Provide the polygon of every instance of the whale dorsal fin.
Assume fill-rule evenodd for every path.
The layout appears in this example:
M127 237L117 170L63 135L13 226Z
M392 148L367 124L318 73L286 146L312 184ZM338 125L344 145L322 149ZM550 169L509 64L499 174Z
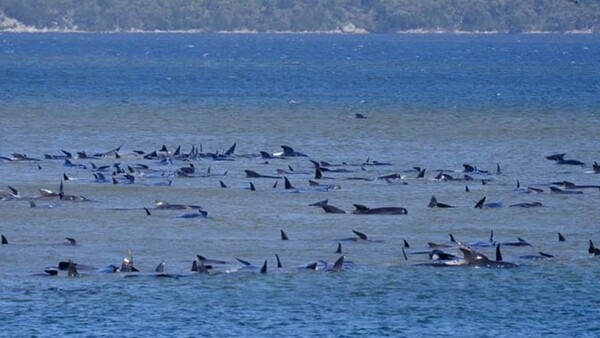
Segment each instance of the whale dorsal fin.
M6 237L2 234L1 236L0 234L1 238L1 245L8 245L8 241Z
M337 250L334 252L340 254L342 253L342 244L340 243L338 243Z
M68 276L71 277L78 277L79 275L79 274L76 268L76 265L73 261L69 260L68 265Z
M293 148L289 146L285 145L281 145L281 147L283 150L283 156L294 156L295 154L295 152Z
M295 189L290 182L287 177L284 177L284 187L286 190Z
M457 242L452 234L449 234L451 244L452 243L457 243Z
M429 208L433 208L437 206L437 198L436 200L435 196L431 196L430 201L428 205Z
M246 266L250 266L253 265L249 262L236 257L235 259L241 263L242 264Z
M464 172L473 172L475 171L475 167L471 165L467 164L463 164L464 170Z
M287 235L283 229L280 229L281 239L282 240L289 240L288 236Z
M267 260L265 260L260 270L261 275L262 274L266 274L267 272Z
M423 169L419 171L419 173L416 178L418 179L422 179L424 178L426 169L424 167Z
M281 262L280 257L279 258L278 254L275 254L277 262L277 268L279 269L283 268L283 266Z
M368 240L368 239L367 235L361 232L354 230L352 230L353 233L357 235L360 239L364 240Z
M316 263L318 262L314 262L309 264L304 268L311 270L316 270L318 264Z
M482 209L486 199L486 197L484 197L478 201L475 206L475 208L477 208Z
M361 211L369 211L370 209L364 205L360 204L353 204L356 210Z
M473 263L477 265L482 265L489 261L489 259L484 255L478 252L473 250L466 247L459 247L460 251L464 254L464 258L469 264Z
M334 264L331 270L331 271L336 272L338 272L342 270L344 261L345 260L345 256L341 256Z
M322 179L322 171L318 168L316 168L315 171L315 179Z
M70 237L68 237L64 238L68 241L70 245L76 246L77 244L77 243L75 239Z
M403 241L403 248L410 248L410 246L407 240L405 238Z
M566 239L559 231L558 234L558 238L559 242L563 242L567 240Z
M236 145L235 141L232 146L225 152L225 155L230 156L234 154L236 146Z
M500 244L497 244L496 249L496 261L501 261L503 260L500 248Z
M164 271L165 262L164 261L160 263L156 266L155 271L157 273L163 273Z
M245 174L246 172L246 177L249 178L254 178L262 176L256 172L252 170L244 170Z
M343 210L331 205L327 204L320 204L321 208L327 213L344 214L346 214L346 211Z

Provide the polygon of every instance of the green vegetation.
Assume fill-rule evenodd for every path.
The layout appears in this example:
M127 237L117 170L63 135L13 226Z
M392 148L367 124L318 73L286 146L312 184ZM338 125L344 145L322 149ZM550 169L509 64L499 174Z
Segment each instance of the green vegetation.
M137 30L150 31L159 30L238 31L245 30L261 32L288 31L300 32L309 31L362 30L373 33L391 33L410 30L439 31L489 31L512 32L542 31L559 32L578 30L600 32L600 1L596 0L0 0L0 29L31 27L39 29L65 29L87 31L126 31Z

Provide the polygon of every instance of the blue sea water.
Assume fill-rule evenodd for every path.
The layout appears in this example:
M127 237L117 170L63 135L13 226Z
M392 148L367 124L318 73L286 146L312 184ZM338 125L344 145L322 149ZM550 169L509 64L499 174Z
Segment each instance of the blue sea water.
M600 185L591 163L600 160L600 39L594 35L417 35L57 34L0 34L0 156L10 158L17 152L43 161L0 161L0 193L16 187L21 197L0 201L0 231L10 242L0 247L0 320L3 336L75 335L80 336L408 336L596 336L600 334L597 285L600 264L587 253L589 239L600 241L598 224L600 189L586 189L578 195L548 194L551 182L570 181L580 185ZM467 243L487 239L493 229L497 242L512 242L522 236L533 247L503 247L504 260L520 264L514 269L439 268L416 266L428 257L409 253L427 249L427 242L449 244L448 233ZM179 144L186 153L195 145L203 152L224 152L236 142L234 161L194 158L198 177L172 177L176 170L191 163L176 159L166 164L136 156L135 149L150 152L166 145L172 153ZM80 269L80 278L36 276L45 268L69 259L96 268L120 263L130 249L143 276L127 279L122 273L106 275ZM95 183L90 165L148 165L153 171L137 172L135 184ZM407 207L407 216L330 214L308 204L322 200L348 211L355 204ZM314 261L335 262L337 242L353 236L352 229L366 233L373 242L342 241L347 263L341 273L296 269ZM323 184L338 184L342 189L323 192L308 186L315 172L310 160L342 164L347 173L324 173ZM62 160L43 159L45 154L106 152L120 146L121 158L71 159L87 168L65 166ZM154 210L155 200L200 205L209 212L207 219L178 219L184 211ZM196 254L228 261L211 276L189 274L190 265ZM58 191L63 173L73 179L64 182L65 194L83 195L94 201L81 203L39 198L39 189ZM490 172L473 175L474 181L436 181L437 169L462 178L464 162ZM285 191L282 180L246 178L247 168L269 176L283 169L299 193ZM262 159L258 152L279 153L281 145L290 145L310 158ZM236 257L270 267L267 275L241 270ZM564 151L566 158L584 161L584 166L559 165L543 157ZM147 276L161 260L176 279ZM472 207L484 195L489 202L502 202L503 208L478 210ZM557 256L552 259L532 262L519 257L543 251ZM455 209L427 209L432 194ZM515 189L517 182L545 190L543 194L527 194ZM507 207L521 202L542 202L545 207L526 209ZM377 177L397 172L405 178L388 182ZM417 180L413 166L427 168L425 180ZM401 254L404 239L410 242L408 261ZM285 270L275 269L275 253L282 258ZM65 237L76 237L78 246L65 245ZM280 229L285 229L290 241L279 240ZM483 253L493 258L493 248L481 248ZM557 242L558 231L566 236L567 242ZM172 186L155 186L171 178ZM374 166L373 160L391 165ZM220 179L230 188L219 188ZM369 118L355 119L356 112ZM141 208L151 208L151 217ZM459 254L455 246L446 250Z

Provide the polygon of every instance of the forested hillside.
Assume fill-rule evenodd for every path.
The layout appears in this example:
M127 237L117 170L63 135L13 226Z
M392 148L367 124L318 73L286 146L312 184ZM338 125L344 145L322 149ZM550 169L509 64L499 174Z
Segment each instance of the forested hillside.
M182 31L190 30L210 32L222 31L293 32L335 31L383 33L418 30L429 31L483 31L516 32L541 31L559 32L574 31L600 32L600 0L595 0L0 0L0 30L22 30L39 29L93 31Z

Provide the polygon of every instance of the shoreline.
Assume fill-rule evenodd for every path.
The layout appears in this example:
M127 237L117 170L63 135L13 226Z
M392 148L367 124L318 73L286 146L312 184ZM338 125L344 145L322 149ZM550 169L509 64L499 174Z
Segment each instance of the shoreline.
M596 35L600 33L589 30L557 31L528 31L520 32L498 31L474 31L414 29L385 33L375 33L360 29L353 31L334 30L326 31L261 31L245 30L223 31L211 31L195 29L185 30L122 30L100 31L87 31L74 29L36 28L29 28L15 28L0 29L0 34L204 34L208 35L212 34L251 35Z

